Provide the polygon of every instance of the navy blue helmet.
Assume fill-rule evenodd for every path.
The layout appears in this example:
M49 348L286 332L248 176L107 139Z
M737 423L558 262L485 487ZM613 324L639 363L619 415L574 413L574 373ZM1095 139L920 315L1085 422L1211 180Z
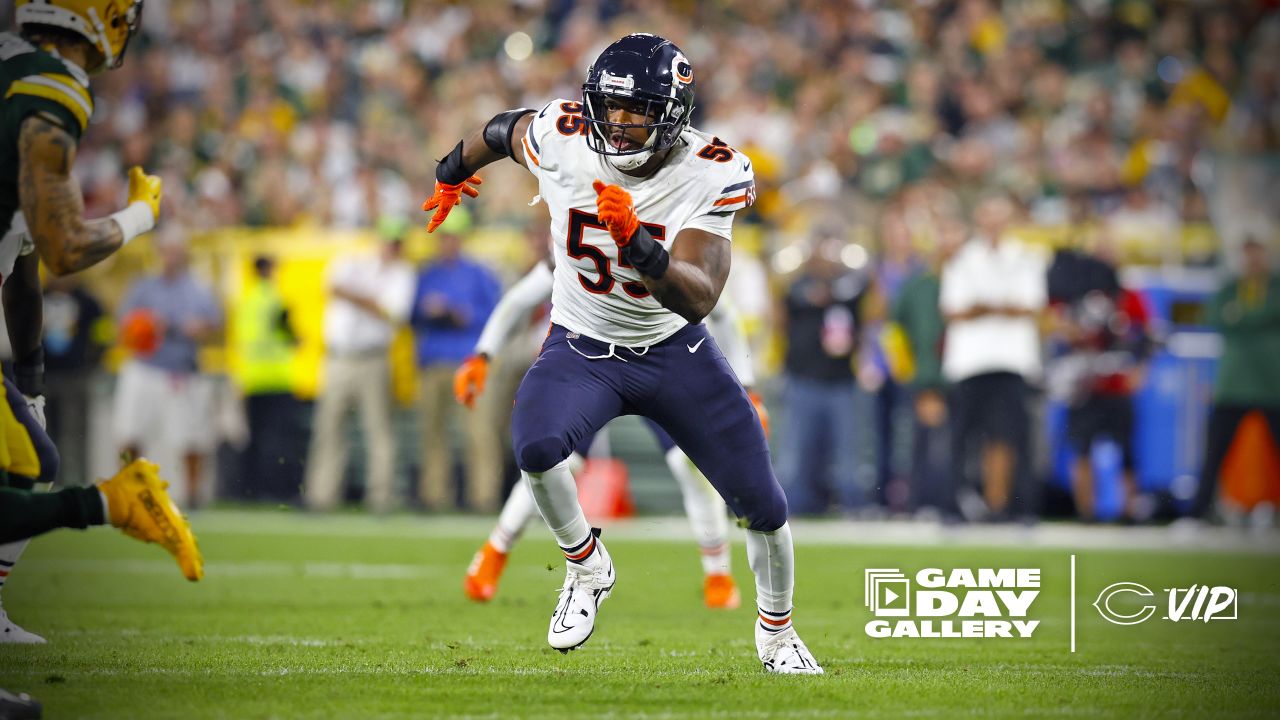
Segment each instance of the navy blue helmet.
M584 108L583 117L589 121L588 145L596 152L608 156L615 165L625 168L637 167L654 154L670 148L688 124L694 107L694 79L691 64L678 47L668 40L652 34L634 34L625 36L605 49L591 66L583 90ZM621 150L608 141L612 131L638 126L609 122L604 100L611 97L645 108L646 119L641 125L650 131L644 147Z

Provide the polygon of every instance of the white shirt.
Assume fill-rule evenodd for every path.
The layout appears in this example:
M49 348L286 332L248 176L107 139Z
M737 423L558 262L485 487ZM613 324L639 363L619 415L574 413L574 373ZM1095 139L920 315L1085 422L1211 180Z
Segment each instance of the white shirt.
M351 302L333 295L329 296L324 317L324 338L327 351L340 355L364 354L384 351L391 345L397 325L407 320L412 305L415 288L415 276L412 267L402 261L386 262L378 256L362 255L346 255L334 259L330 264L328 283L329 288L340 288L357 295L372 298L388 316L389 320L371 313Z
M552 297L554 282L553 271L543 262L539 262L504 294L487 321L475 348L475 353L493 357L529 316L534 309ZM755 385L755 378L746 341L742 333L737 313L728 297L723 295L706 319L707 328L724 355L731 368L744 386Z
M1039 252L1012 238L1006 238L995 247L985 238L975 237L962 246L941 271L940 307L944 315L964 312L979 304L1003 308L1009 307L1038 311L1047 303L1047 259ZM1014 372L1028 379L1037 378L1041 370L1040 342L1036 318L989 315L974 319L949 322L946 328L943 356L943 374L952 382L991 372Z
M551 102L535 116L522 140L529 170L538 179L540 196L549 206L555 261L552 321L574 332L628 347L648 346L667 338L687 324L683 318L661 306L644 288L638 271L621 265L618 248L596 216L595 179L620 186L631 194L638 217L656 241L669 250L680 230L695 228L731 239L733 215L755 200L754 178L750 160L726 146L718 152L715 139L691 128L686 130L659 171L643 180L625 175L588 147L580 102L561 99Z

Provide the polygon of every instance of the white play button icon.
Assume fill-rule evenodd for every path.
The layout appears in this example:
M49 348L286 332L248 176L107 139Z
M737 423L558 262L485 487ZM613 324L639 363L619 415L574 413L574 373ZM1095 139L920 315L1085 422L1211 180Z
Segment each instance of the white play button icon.
M891 604L901 596L890 589L886 587L884 590L885 593L883 603L885 605Z

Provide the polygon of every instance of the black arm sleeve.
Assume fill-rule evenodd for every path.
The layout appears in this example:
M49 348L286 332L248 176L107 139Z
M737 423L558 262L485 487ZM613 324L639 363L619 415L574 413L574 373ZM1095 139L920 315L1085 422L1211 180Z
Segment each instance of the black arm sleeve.
M483 136L486 144L493 152L509 157L513 157L512 142L515 125L520 118L535 111L528 108L520 108L500 113L493 117L484 128Z

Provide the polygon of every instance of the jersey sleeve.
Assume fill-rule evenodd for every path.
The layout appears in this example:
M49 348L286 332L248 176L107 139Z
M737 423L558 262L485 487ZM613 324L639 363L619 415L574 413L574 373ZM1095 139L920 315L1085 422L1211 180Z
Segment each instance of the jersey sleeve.
M728 171L716 172L709 175L710 191L699 213L686 224L685 228L696 228L728 239L732 238L732 225L735 214L755 204L756 192L753 168L749 159L741 153L733 152L730 161L720 164L729 166ZM713 159L706 162L718 162Z
M475 354L483 353L493 357L516 331L522 320L526 320L534 309L550 299L553 285L553 272L545 262L539 262L502 297L490 315L475 346Z
M28 57L16 58L11 62L24 61L12 77L4 93L5 113L11 122L19 124L32 114L42 113L54 117L78 141L85 130L93 113L94 103L86 78L82 73L54 58L32 54Z
M540 179L544 163L553 159L554 149L548 154L556 132L556 124L561 113L558 105L564 101L557 100L547 104L536 113L521 139L527 168L534 176Z

